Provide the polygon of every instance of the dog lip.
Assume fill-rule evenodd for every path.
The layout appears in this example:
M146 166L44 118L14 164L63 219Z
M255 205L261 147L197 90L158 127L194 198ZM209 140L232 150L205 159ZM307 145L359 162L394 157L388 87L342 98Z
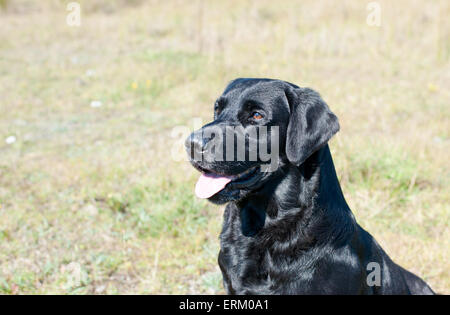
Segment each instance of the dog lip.
M207 174L217 174L218 176L218 173L213 172L199 165L197 162L191 161L191 163L195 169L202 173Z
M250 168L243 172L236 175L234 175L233 181L237 181L242 179L248 176L249 175L253 174L259 167L259 165L251 167Z
M253 166L242 172L237 174L229 174L221 173L205 168L194 162L193 165L197 170L204 174L213 174L219 176L227 177L232 179L232 181L236 181L246 177L248 175L252 173L258 168L259 168L259 165Z

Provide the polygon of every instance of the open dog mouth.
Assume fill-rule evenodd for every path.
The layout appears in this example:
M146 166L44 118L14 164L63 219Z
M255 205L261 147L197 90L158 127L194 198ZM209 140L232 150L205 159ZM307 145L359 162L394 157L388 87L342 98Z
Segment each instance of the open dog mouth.
M203 173L198 180L195 188L195 192L197 197L205 199L211 197L217 193L222 190L230 183L232 183L237 186L242 186L247 183L251 182L252 177L259 171L259 165L252 167L245 171L236 175L224 175L218 174L208 170L202 168L198 166L195 167Z

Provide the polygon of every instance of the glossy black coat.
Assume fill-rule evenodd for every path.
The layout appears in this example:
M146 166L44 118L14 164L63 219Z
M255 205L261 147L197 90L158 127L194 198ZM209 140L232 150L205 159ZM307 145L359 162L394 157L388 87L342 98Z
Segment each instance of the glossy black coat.
M241 125L246 127L250 124L246 118L252 110L247 104L257 104L265 118L259 124L280 126L281 146L278 171L258 177L258 182L248 187L236 187L231 184L209 199L216 203L228 203L225 210L223 228L220 236L221 248L218 261L222 272L225 289L230 294L433 294L432 290L423 280L394 263L370 234L358 225L343 196L327 142L340 129L337 117L332 113L319 94L308 88L302 88L284 81L265 79L239 79L232 81L216 103L215 120L201 129L219 125ZM237 174L259 162L206 162L193 163L199 170L206 169L222 174ZM369 280L374 269L370 268L370 263L376 263L380 268L380 284L375 286ZM197 140L202 134L197 132L187 139L187 144ZM207 145L208 140L200 139L202 144Z

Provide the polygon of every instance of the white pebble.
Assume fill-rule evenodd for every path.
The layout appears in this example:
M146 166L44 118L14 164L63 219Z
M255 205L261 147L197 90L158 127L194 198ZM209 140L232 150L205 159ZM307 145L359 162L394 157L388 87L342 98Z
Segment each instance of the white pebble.
M92 101L90 104L91 107L96 108L100 107L102 106L102 102L100 101Z
M5 142L8 144L12 144L16 142L16 137L14 136L10 136L6 138Z

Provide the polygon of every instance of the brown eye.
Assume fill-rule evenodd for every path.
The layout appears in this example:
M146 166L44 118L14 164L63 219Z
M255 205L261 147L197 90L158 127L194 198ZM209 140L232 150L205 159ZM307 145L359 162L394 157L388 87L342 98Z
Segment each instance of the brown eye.
M264 117L258 112L254 112L252 115L252 118L255 120L260 120Z

